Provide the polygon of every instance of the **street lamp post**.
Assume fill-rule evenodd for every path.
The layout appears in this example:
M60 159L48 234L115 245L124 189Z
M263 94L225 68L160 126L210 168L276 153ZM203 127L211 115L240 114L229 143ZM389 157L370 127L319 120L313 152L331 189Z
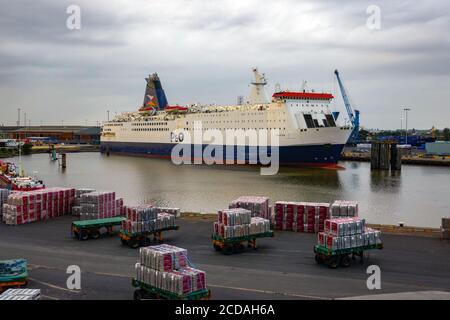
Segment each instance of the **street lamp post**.
M408 139L407 141L408 137L408 111L412 110L409 108L404 108L405 114L405 144L408 144Z

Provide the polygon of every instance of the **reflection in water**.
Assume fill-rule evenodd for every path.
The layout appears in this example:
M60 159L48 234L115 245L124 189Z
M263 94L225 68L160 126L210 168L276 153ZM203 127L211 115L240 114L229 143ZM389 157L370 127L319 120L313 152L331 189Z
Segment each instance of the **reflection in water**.
M380 190L386 192L393 192L397 193L401 187L401 171L378 170L374 170L370 172L371 181L370 185L373 192L379 192Z
M43 179L47 186L91 187L100 190L113 190L125 199L125 203L154 203L158 205L179 207L186 211L211 212L227 207L230 200L242 195L266 195L272 200L331 202L337 199L359 200L360 215L372 223L394 224L402 220L408 225L439 227L441 217L449 214L450 208L447 192L450 188L450 172L449 168L409 166L404 165L401 173L391 173L387 171L370 171L370 164L362 162L342 162L343 170L308 168L282 168L276 176L261 176L259 167L239 166L174 165L169 160L132 157L112 155L108 157L97 153L68 154L67 169L62 173L57 163L51 161L46 154L23 156L23 168L29 172L38 171L38 177Z

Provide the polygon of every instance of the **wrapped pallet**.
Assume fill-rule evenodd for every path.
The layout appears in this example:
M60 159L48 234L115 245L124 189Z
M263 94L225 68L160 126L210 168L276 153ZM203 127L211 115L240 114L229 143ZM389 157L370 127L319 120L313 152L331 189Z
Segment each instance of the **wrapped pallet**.
M80 196L79 202L80 210L80 220L99 219L109 218L119 216L124 214L123 199L120 198L116 199L116 194L112 191L97 191L89 192L88 193L89 189L78 189L78 193ZM78 213L78 208L74 211Z
M135 206L127 206L125 210L126 216L126 220L122 222L122 230L131 234L138 233L155 232L155 231L167 229L175 227L175 215L170 213L164 212L160 208L147 204Z
M228 238L243 237L255 234L264 233L270 231L270 220L259 217L251 217L251 212L248 210L240 208L234 208L236 209L220 210L218 213L218 221L214 222L213 229L214 234L226 239Z
M75 193L75 189L71 188L49 188L26 192L17 192L11 193L8 197L7 204L3 206L4 220L6 224L15 225L23 224L43 220L49 219L67 214L70 214L73 205Z
M317 244L327 247L330 250L337 250L353 248L373 245L377 245L382 243L380 231L369 228L365 226L365 220L357 217L353 217L351 218L337 218L327 219L325 222L325 229L323 232L319 232L317 238Z
M164 244L164 245L145 247L140 249L140 261L135 265L136 279L138 281L160 289L174 293L181 296L206 289L206 281L205 272L189 266L189 260L187 256L187 251L188 250Z
M326 203L304 202L293 202L279 201L275 203L274 208L273 222L275 230L280 230L300 232L307 232L311 233L323 231L324 222L329 216L330 204Z
M252 217L259 217L267 219L270 219L271 214L269 202L269 198L261 196L242 196L237 199L230 202L229 207L230 209L237 208L243 208L249 210L251 213Z

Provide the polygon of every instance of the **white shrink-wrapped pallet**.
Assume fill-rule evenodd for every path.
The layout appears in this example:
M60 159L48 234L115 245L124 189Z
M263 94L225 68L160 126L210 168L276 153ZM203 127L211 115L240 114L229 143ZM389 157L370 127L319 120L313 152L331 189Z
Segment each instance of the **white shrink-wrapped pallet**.
M259 217L267 219L270 219L271 213L269 201L269 197L259 196L242 196L237 199L230 202L229 207L230 209L235 208L243 208L249 210L251 213L252 217Z

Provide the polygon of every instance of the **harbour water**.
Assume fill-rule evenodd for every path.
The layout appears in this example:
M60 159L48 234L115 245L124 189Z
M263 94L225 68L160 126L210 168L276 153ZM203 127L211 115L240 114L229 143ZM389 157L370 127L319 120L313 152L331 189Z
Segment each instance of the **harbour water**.
M184 211L211 213L228 206L229 201L241 195L264 195L270 197L272 202L277 200L300 201L331 202L336 199L357 200L360 205L360 216L365 217L369 223L384 224L396 224L401 221L410 226L429 227L439 227L442 216L450 216L450 168L438 167L404 165L400 173L370 172L370 163L344 161L339 164L346 169L282 168L276 176L261 176L259 167L189 165L175 166L170 160L133 157L113 155L109 156L98 153L73 153L67 155L67 169L63 170L45 154L36 154L22 157L22 166L30 176L34 172L49 186L87 187L102 190L113 190L129 204L146 203L154 203L158 205L180 207ZM18 158L10 159L18 164Z

